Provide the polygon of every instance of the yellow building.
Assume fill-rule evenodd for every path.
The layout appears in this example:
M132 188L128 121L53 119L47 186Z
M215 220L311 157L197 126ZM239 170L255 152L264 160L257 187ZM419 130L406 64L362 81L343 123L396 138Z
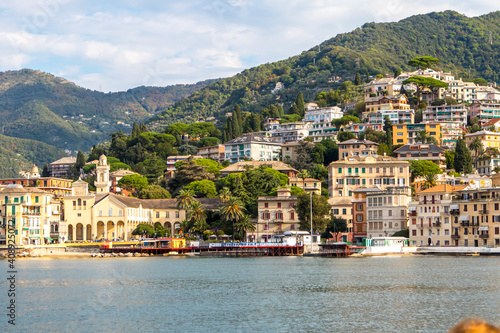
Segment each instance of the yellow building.
M465 135L465 140L467 147L470 145L475 138L479 138L483 144L483 147L486 149L490 147L494 147L500 149L500 133L496 132L486 131L488 130L484 130L473 133L470 133ZM473 149L471 152L472 156L475 156L475 152Z
M305 190L306 194L307 193L313 192L315 194L321 195L321 183L322 182L317 179L311 178L306 178L304 179L296 177L290 177L289 180L289 185L291 186L295 186Z
M37 188L24 188L20 185L10 184L0 190L0 214L2 222L0 230L0 239L5 237L8 232L9 226L14 228L15 238L16 245L43 245L51 241L50 236L50 222L52 218L52 204L51 206L52 195Z
M371 97L365 99L365 111L368 113L384 110L409 110L410 108L407 97L402 94L400 95L389 96Z
M342 159L346 157L352 156L357 155L355 156L361 155L376 154L378 149L379 143L368 140L349 139L345 141L338 143L339 151L339 158Z
M277 190L277 196L258 197L258 217L256 229L255 231L248 234L248 238L253 241L265 241L269 235L270 240L275 235L281 235L286 231L290 231L299 230L299 221L298 214L295 210L295 206L297 202L297 196L291 194L290 188L281 188Z
M160 223L172 235L179 234L182 222L186 217L185 210L177 209L177 199L140 199L107 193L103 194L88 193L88 184L82 181L78 181L73 184L72 196L63 197L64 221L67 225L68 239L74 241L93 241L99 239L117 239L127 240L137 237L132 235L132 231L141 223L153 225ZM218 209L221 200L217 198L204 198L198 199L204 208L213 210Z
M399 145L414 144L419 143L417 139L419 132L425 130L428 136L434 137L440 146L443 142L442 126L438 123L419 123L417 124L393 124L392 127L393 145Z

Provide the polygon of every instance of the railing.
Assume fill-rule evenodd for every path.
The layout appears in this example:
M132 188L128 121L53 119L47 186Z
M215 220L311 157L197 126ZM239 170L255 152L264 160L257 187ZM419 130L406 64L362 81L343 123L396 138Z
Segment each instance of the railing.
M451 211L450 209L450 214L453 215L460 215L460 210L458 209L452 209Z
M459 224L462 224L460 225L466 227L470 226L470 222L468 221L463 221Z
M488 233L483 233L485 234L481 234L480 233L479 238L486 239L490 236L489 235Z
M442 215L446 216L450 215L450 211L442 211L442 213L441 211Z
M411 211L409 215L412 216L417 216L417 212L415 211Z
M440 227L441 226L441 222L435 222L434 224L433 222L433 227Z
M482 214L489 214L489 210L485 209L486 210L480 210L479 213Z
M458 234L453 234L452 236L451 234L451 239L455 239L455 240L460 238L460 235Z
M42 214L39 212L30 212L24 211L26 212L22 212L22 215L34 215L38 216Z
M361 175L358 173L347 173L347 176L350 177L358 177Z

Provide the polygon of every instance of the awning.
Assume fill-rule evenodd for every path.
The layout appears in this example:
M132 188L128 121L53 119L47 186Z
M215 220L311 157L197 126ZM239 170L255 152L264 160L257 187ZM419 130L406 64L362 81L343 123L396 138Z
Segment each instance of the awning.
M459 205L457 204L454 204L450 205L450 207L451 210L458 209L459 209Z
M416 211L417 209L417 207L415 206L410 206L408 207L409 211Z
M480 231L488 231L489 229L489 227L487 226L482 226L477 229Z
M53 239L49 237L44 237L46 240L53 241Z
M458 220L461 221L469 221L469 215L460 215Z
M31 236L28 238L33 239L38 239L41 237L37 236Z

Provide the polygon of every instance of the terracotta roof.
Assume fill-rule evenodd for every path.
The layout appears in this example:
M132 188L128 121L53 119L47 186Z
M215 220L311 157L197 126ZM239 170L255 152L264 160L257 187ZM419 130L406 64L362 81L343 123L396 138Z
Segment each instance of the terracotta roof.
M141 204L143 208L154 209L177 209L177 199L140 199L132 197L127 197L110 193L105 195L104 195L98 199L96 198L96 204L101 201L105 198L109 196L114 198L129 207L138 208ZM197 198L196 200L200 202L205 209L209 209L214 210L218 208L221 204L220 198Z
M352 205L352 197L334 197L329 199L328 198L328 203L332 206L341 206Z
M292 182L303 182L304 180L304 179L297 177L289 177L289 183ZM317 179L311 178L305 178L305 181L308 182L321 182Z
M486 127L492 126L496 124L496 123L500 121L500 117L496 118L493 118L489 120L482 125L483 128Z
M419 192L419 194L425 193L429 193L448 192L452 192L459 191L464 189L468 186L466 185L454 185L444 184L440 184L428 189Z
M299 172L287 164L283 162L279 161L241 161L228 166L220 171L222 174L227 173L245 172L245 166L251 166L254 168L258 168L263 165L267 166L279 171L292 171Z

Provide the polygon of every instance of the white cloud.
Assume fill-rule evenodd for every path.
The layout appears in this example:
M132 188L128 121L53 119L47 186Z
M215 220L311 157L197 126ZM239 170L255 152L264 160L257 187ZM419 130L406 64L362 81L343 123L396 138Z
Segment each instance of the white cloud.
M81 86L107 91L123 90L144 84L161 85L192 82L209 78L229 76L249 67L290 57L340 33L349 31L367 22L396 21L411 15L451 9L472 16L480 15L496 9L498 4L490 0L441 2L426 0L355 0L340 3L328 0L254 0L198 0L186 1L174 0L161 2L150 0L97 1L59 0L27 0L0 3L0 70L16 69L26 67L57 73Z

